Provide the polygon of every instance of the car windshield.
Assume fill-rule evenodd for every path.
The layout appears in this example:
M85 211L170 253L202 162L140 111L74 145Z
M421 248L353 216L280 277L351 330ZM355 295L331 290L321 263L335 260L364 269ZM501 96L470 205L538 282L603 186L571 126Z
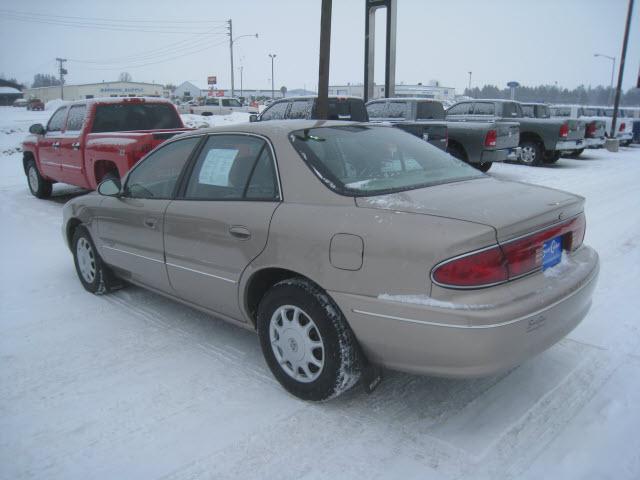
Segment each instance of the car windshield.
M342 195L355 196L370 196L483 177L482 173L413 135L392 127L365 125L355 125L312 128L294 131L289 136L294 147L314 173L331 189Z
M144 130L181 128L183 126L173 106L169 104L159 103L133 103L129 104L115 104L97 105L96 111L92 132L96 133L101 132L114 132Z

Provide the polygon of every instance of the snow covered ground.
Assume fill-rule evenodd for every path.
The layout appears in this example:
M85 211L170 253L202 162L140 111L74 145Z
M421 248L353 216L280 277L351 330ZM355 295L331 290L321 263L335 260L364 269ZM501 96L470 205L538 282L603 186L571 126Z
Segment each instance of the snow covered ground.
M587 241L601 254L602 269L591 312L579 327L555 347L505 375L468 381L438 379L388 372L381 386L370 396L359 388L326 404L309 404L290 397L272 378L262 358L257 336L133 286L108 296L95 297L83 291L60 233L62 204L80 191L72 187L55 185L53 200L36 200L28 191L17 148L31 123L44 122L52 111L34 112L0 106L0 451L0 479L242 478L247 479L393 478L414 479L640 479L640 148L623 148L619 153L587 152L581 160L561 159L555 166L540 168L498 164L490 172L498 178L525 181L576 192L587 197Z

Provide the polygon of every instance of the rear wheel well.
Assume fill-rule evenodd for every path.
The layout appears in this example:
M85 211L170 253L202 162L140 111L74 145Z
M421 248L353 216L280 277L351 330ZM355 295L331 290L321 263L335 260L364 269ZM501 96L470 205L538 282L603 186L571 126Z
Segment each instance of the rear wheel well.
M520 145L524 144L523 143L528 141L536 143L540 145L543 150L544 150L544 143L541 137L538 135L534 133L530 132L525 132L520 134Z
M106 160L97 160L94 165L94 177L96 181L96 185L99 185L102 180L109 174L112 174L120 178L120 174L116 165L114 162Z
M283 280L296 277L305 279L315 284L312 280L294 271L280 268L266 268L253 274L249 280L245 289L245 298L244 303L254 328L256 327L258 305L265 294L272 286Z
M454 151L454 153L456 153L455 151L459 152L460 153L458 154L462 156L461 160L467 161L468 157L468 155L463 145L455 140L451 140L449 137L447 148L447 151L455 157L458 158L458 156L450 152Z

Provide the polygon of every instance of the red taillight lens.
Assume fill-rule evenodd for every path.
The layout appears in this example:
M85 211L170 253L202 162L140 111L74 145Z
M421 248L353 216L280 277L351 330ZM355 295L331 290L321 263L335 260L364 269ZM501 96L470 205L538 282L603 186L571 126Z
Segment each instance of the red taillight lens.
M499 246L487 250L450 261L437 268L433 273L433 279L438 283L443 285L461 287L471 287L484 286L503 282L508 280L508 273L505 258Z
M567 123L564 123L560 128L559 133L560 137L566 138L568 135L569 131L569 127Z
M495 147L497 143L497 131L495 130L489 130L486 135L484 145L488 147Z
M585 137L591 138L595 136L596 130L596 123L595 121L587 124L586 130L585 133Z
M534 234L485 250L448 261L435 268L431 276L435 282L443 286L458 288L477 288L505 282L532 272L540 268L542 264L542 252L544 243L552 238L561 237L563 250L573 251L582 245L586 227L586 221L583 213L568 221Z
M620 132L624 132L624 131L626 127L626 125L623 121L620 125L619 130Z

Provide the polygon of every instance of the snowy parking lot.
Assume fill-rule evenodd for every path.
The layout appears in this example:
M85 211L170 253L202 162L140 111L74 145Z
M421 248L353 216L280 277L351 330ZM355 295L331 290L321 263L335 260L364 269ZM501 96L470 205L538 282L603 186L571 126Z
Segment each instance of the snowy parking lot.
M507 164L493 166L489 173L495 177L563 189L586 196L587 243L593 246L601 256L601 272L591 311L576 330L548 351L501 376L472 380L450 380L387 372L381 386L369 396L359 387L328 403L308 404L287 394L271 375L261 355L258 336L134 286L106 296L92 296L82 288L60 231L63 203L82 192L73 186L55 185L52 200L38 200L29 193L18 148L31 123L45 122L52 111L28 112L21 108L0 107L0 265L0 479L168 478L317 479L323 478L494 479L640 478L640 176L640 147L621 148L620 152L586 151L579 160L561 158L556 165L538 168ZM187 116L194 126L201 120Z

